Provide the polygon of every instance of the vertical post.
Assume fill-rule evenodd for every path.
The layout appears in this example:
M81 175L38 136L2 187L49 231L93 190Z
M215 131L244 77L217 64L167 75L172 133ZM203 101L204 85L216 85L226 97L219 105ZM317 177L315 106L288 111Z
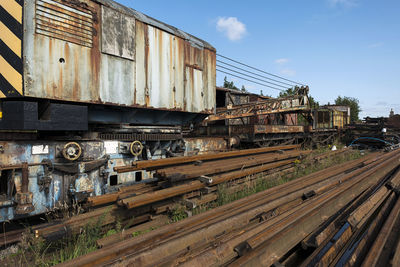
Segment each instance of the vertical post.
M21 189L22 193L26 193L28 192L29 178L29 170L28 165L26 162L22 164L22 184Z

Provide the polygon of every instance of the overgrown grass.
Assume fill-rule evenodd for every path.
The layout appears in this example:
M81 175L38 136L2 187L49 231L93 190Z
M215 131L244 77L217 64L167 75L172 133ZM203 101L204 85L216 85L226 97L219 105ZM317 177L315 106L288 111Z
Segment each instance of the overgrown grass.
M243 189L235 193L228 193L229 189L231 185L227 182L218 186L218 199L215 201L199 207L194 210L193 214L198 214L213 208L227 204L234 201L248 196L268 189L277 186L318 171L353 160L357 159L363 156L359 151L349 151L345 153L331 156L317 163L313 160L312 161L313 156L321 154L331 150L329 148L319 148L308 157L302 161L295 161L295 168L294 172L286 175L280 175L274 178L268 179L269 174L259 174L253 179L248 179Z
M137 231L132 233L132 237L134 237L150 232L158 228L159 227L150 227L149 229L141 231Z
M89 253L93 251L97 250L96 240L121 231L120 223L117 222L115 228L105 232L102 223L104 219L103 215L98 221L91 221L77 234L62 239L55 242L47 242L41 238L37 238L27 229L26 233L20 246L18 252L11 255L1 261L0 265L9 266L42 266L44 267L56 265Z
M178 204L169 212L169 216L171 220L171 222L176 222L181 220L187 218L188 214L187 216L186 210L182 205L178 205Z
M104 215L96 221L89 222L79 233L55 242L47 242L41 238L36 238L29 229L27 229L24 240L20 246L19 250L5 259L0 259L0 266L41 266L45 267L54 265L65 262L97 250L97 240L118 233L122 231L121 223L118 220L113 229L105 230L103 226ZM169 213L169 215L171 222L176 222L188 217L185 208L181 205L177 204ZM133 237L155 230L158 227L151 227L149 229L132 233Z

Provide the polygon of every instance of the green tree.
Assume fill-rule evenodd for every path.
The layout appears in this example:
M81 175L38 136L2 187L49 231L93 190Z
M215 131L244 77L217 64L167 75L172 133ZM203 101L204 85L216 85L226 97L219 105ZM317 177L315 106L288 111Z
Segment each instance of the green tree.
M361 109L359 105L359 100L355 98L351 97L349 97L343 96L345 97L338 96L335 101L335 105L345 106L349 106L350 108L350 118L351 122L355 122L359 120L359 114L361 111Z
M280 92L278 97L280 98L285 97L292 96L296 94L296 92L294 88L290 88L288 89Z
M278 97L280 98L285 97L296 95L297 91L296 88L290 88L288 89L280 92ZM311 107L316 108L320 107L319 106L319 102L318 102L310 95L308 95L308 97Z
M239 88L234 85L233 81L228 81L226 75L224 78L224 82L223 87L226 88L230 89L239 90ZM246 87L242 85L241 89L240 90L240 91L245 92L247 92Z
M239 90L239 88L238 88L234 85L233 81L228 81L226 76L225 75L223 87L226 88L230 89Z

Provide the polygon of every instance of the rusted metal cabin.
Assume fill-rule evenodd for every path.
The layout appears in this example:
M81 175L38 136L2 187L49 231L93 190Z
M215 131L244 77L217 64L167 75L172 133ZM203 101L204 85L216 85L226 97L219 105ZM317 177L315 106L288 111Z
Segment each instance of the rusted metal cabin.
M314 122L313 129L327 129L334 128L343 129L346 125L350 123L350 107L346 106L330 105L326 105L314 110L313 114L314 118Z
M1 6L5 11L1 18L2 28L1 39L3 43L0 49L1 56L1 85L0 97L2 101L3 120L0 124L0 129L61 130L86 130L88 122L95 122L177 125L201 119L214 112L215 105L216 51L210 44L180 30L110 0L1 0ZM9 122L10 117L13 121L25 121L18 124Z

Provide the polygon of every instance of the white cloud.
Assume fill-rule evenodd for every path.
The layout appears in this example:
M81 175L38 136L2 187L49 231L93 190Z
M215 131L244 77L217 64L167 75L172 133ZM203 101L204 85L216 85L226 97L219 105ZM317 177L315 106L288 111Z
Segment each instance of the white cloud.
M385 44L382 42L376 42L378 43L373 43L369 45L368 44L368 48L377 48L382 46Z
M222 32L227 36L229 40L233 41L237 41L243 38L247 32L245 24L241 22L235 17L220 17L218 19L216 27L218 31Z
M296 75L296 71L291 69L282 69L281 72L281 74L288 76L292 76Z
M353 7L358 5L358 1L356 0L328 0L329 4L333 7L339 6L348 7Z
M277 59L276 58L275 63L281 65L285 64L289 62L289 59L285 58L279 58L281 59Z

